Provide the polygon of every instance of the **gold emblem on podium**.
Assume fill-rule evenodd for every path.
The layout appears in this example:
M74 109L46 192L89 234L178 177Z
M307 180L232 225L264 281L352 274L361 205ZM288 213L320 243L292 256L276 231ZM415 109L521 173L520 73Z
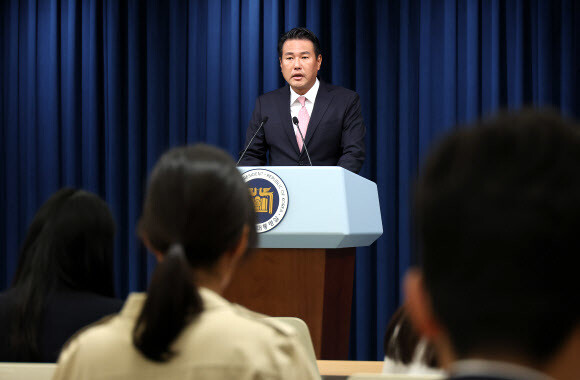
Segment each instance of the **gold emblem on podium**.
M253 200L256 213L266 213L273 214L273 204L274 194L271 190L271 186L267 188L250 188L249 190Z
M246 171L241 175L248 186L251 200L253 202L256 215L256 232L260 234L269 231L282 222L287 210L289 200L287 188L281 178L277 176L274 172L262 168L258 169L253 169Z

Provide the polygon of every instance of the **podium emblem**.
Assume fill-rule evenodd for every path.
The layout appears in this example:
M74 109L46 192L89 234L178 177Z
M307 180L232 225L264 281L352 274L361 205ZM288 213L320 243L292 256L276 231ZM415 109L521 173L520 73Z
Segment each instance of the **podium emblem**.
M276 174L271 171L263 169L253 169L242 174L243 179L248 185L250 194L254 204L257 220L256 228L258 233L266 232L276 227L282 220L286 213L288 205L288 194L287 189L283 181Z

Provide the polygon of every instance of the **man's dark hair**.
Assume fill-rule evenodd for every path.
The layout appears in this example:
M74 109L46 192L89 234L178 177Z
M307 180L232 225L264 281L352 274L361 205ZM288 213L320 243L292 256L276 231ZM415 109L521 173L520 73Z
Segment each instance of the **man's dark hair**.
M481 122L469 129L461 129L443 141L429 157L418 182L416 205L422 248L425 285L436 317L448 332L453 347L459 358L477 354L515 353L526 356L539 364L551 358L580 323L577 256L580 252L580 139L578 127L552 112L527 109L516 113L505 113Z
M317 57L321 54L321 50L319 41L315 34L309 30L300 26L299 28L295 28L287 32L280 37L278 44L278 50L279 58L283 57L282 56L282 52L283 44L288 40L308 40L312 42L314 47L315 56Z

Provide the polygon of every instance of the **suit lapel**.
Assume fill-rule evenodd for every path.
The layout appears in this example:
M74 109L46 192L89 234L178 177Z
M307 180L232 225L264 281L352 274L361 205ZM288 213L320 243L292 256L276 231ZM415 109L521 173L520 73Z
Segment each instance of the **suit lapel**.
M298 156L300 153L298 147L297 141L294 132L290 110L290 88L287 84L279 93L278 99L276 101L283 129L290 141L290 143Z
M312 137L324 116L325 113L334 95L328 89L324 82L320 81L320 84L312 113L308 126L305 138L305 143L308 145Z

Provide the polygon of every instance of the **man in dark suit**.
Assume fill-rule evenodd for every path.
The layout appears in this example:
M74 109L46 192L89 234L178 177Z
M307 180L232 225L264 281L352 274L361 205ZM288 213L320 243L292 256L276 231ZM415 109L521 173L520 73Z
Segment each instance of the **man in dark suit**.
M416 327L436 345L440 361L454 380L465 379L543 379L580 380L580 298L578 259L580 248L580 129L554 113L525 110L518 113L501 115L468 129L461 129L442 142L428 158L419 178L416 196L417 221L422 251L422 268L411 270L405 279L406 307Z
M322 60L318 38L306 28L295 28L283 35L279 40L278 49L281 71L288 84L284 87L260 96L257 101L247 132L245 146L250 146L241 159L240 165L249 166L260 166L268 163L274 166L301 165L310 165L308 154L313 165L337 165L356 173L360 170L365 158L365 128L362 117L359 97L356 93L347 89L322 82L317 77ZM269 119L256 134L264 118ZM302 132L307 149L303 149ZM293 118L298 122L296 126L293 122ZM249 144L255 134L254 140Z

